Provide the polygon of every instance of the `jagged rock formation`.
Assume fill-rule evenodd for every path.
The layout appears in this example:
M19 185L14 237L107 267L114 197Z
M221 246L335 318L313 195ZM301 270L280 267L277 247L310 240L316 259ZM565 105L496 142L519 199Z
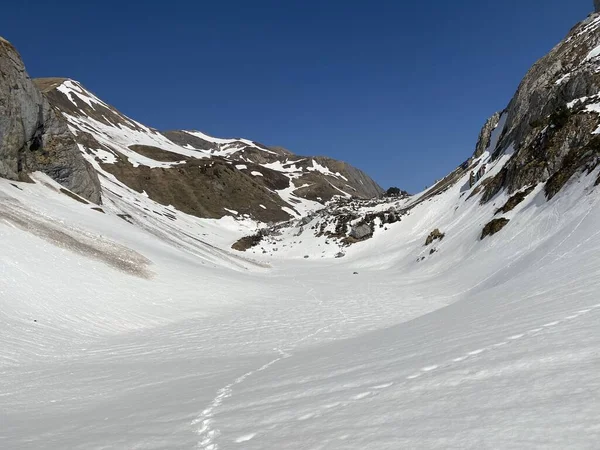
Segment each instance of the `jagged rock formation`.
M493 160L505 152L515 152L507 165L485 187L482 201L488 201L505 188L511 193L530 185L548 181L546 192L548 198L552 198L577 171L591 170L599 163L600 147L597 133L600 123L599 109L600 75L598 70L600 66L600 17L592 15L572 29L568 36L547 55L534 64L521 83L506 111L506 122Z
M0 177L23 181L28 180L27 172L42 171L70 190L95 203L101 203L100 184L96 173L83 157L71 135L63 118L51 106L28 76L19 54L9 42L0 37Z
M72 79L48 78L35 81L49 100L66 118L77 141L94 167L109 180L111 176L135 191L142 192L162 205L172 205L178 210L204 218L220 218L226 215L247 216L265 222L281 222L319 208L335 196L369 198L381 196L384 191L363 172L345 163L324 157L306 157L298 156L281 147L269 147L253 141L239 138L227 139L214 138L198 131L181 130L162 132L145 126L125 116L113 107L107 104Z
M600 0L594 0L594 6L595 12L600 12Z
M474 158L480 157L489 146L493 130L496 128L499 122L501 113L500 112L496 112L487 120L480 132L478 140L476 145L476 149L474 153Z

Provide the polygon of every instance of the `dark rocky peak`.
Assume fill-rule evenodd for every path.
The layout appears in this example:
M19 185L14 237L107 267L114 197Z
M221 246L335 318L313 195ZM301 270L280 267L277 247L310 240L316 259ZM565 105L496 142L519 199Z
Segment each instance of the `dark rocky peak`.
M594 8L595 12L600 12L600 0L594 0Z

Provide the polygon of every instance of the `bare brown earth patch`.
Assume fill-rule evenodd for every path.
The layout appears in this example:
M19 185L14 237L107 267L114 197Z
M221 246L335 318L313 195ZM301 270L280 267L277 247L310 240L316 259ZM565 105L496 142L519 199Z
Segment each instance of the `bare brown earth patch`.
M284 201L269 190L279 190L289 186L289 179L279 172L261 167L262 177L255 177L248 173L253 168L248 164L248 170L239 170L232 164L218 158L208 159L189 159L186 163L169 168L152 168L145 166L134 167L126 158L120 157L116 164L102 164L102 168L131 188L139 192L145 191L150 198L163 205L172 205L182 212L205 218L220 218L229 214L225 208L249 215L264 222L277 222L287 220L291 217L281 207L290 207Z
M189 159L189 157L165 150L157 147L144 145L139 145L130 145L129 148L137 153L157 161L166 162L176 162L185 160Z

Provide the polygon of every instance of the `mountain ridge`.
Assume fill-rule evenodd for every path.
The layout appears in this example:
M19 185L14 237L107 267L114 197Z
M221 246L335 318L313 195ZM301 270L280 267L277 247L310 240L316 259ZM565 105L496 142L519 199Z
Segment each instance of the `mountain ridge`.
M307 157L299 156L279 147L272 148L251 140L240 138L216 138L197 131L179 130L162 132L129 118L88 91L78 82L61 77L34 80L48 99L65 117L81 149L97 170L106 172L137 191L145 193L164 205L171 204L185 212L201 217L218 218L228 215L251 217L264 222L275 222L303 214L306 209L319 209L335 195L354 196L367 198L381 195L383 190L364 172L345 163L325 157Z

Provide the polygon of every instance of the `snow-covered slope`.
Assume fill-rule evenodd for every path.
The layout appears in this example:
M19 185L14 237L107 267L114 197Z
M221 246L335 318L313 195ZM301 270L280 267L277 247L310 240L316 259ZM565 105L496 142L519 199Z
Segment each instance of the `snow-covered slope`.
M165 150L177 155L200 172L241 164L265 175L267 170L294 181L299 161L227 161L228 155L284 155L282 149L240 149L254 143L179 132L169 138L132 121L127 127L112 109L78 86L61 80L56 86L79 111L95 110L100 116L68 119L82 147L102 177L103 205L89 203L40 173L31 174L32 184L0 179L0 449L229 449L596 448L599 436L600 293L600 172L594 140L598 117L590 102L570 114L522 112L517 101L487 124L476 154L429 190L414 196L364 202L347 199L330 203L317 213L306 203L297 206L292 186L278 188L278 197L302 217L271 227L258 244L241 253L230 246L257 230L258 222L243 217L199 218L172 204L158 202L137 184L134 189L108 169L117 160L152 177L152 170L177 170L179 160L165 160ZM587 40L575 42L586 56L594 39L585 38L599 18L594 15L570 34ZM302 170L338 172L315 159ZM543 88L533 72L527 77L536 90ZM521 129L517 116L534 120ZM594 82L589 82L590 97L597 94ZM579 135L576 144L563 137Z
M161 210L149 199L108 193L103 214L61 192L49 179L35 174L36 185L0 181L1 218L0 295L1 346L0 351L0 447L5 448L199 448L203 449L326 448L592 448L600 435L595 423L600 410L595 398L600 335L598 210L599 191L593 187L597 172L577 180L547 203L540 188L530 194L502 232L480 242L481 225L494 210L492 203L482 208L475 199L464 200L456 187L418 205L388 230L349 248L345 259L294 259L257 254L254 261L223 250L246 231L237 223L194 218L173 210ZM423 245L427 231L436 226L447 234L432 256Z

